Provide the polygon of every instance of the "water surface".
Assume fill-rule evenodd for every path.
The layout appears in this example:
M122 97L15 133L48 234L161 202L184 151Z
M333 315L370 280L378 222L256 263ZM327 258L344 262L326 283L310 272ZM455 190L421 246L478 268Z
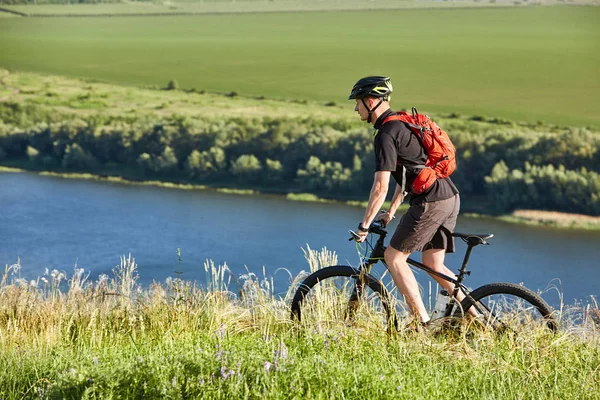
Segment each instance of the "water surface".
M195 191L59 178L26 173L0 173L0 265L11 265L20 259L22 276L30 280L43 275L46 268L64 270L70 275L76 265L90 272L91 280L117 266L121 256L131 254L138 264L139 281L144 285L175 276L179 267L183 278L203 284L206 276L203 264L208 258L218 264L226 263L236 276L249 271L263 277L263 269L274 279L276 292L284 292L289 285L289 276L281 267L295 275L308 268L301 248L335 250L341 263L357 264L358 258L354 242L348 242L347 230L354 228L362 218L364 209L341 204L294 202L275 196L243 196L204 190ZM567 303L597 295L600 278L600 232L595 232L517 225L486 218L478 219L459 217L457 231L495 234L490 246L478 246L474 251L470 264L473 274L467 282L472 288L493 281L521 282L533 290L545 290L551 285L558 285ZM447 256L447 265L454 270L460 266L465 246L460 242L457 254ZM543 296L551 303L558 304L558 294L553 290ZM418 273L418 280L427 289L428 283L425 273ZM182 263L178 266L177 248L181 250ZM375 274L383 274L383 266L376 266Z

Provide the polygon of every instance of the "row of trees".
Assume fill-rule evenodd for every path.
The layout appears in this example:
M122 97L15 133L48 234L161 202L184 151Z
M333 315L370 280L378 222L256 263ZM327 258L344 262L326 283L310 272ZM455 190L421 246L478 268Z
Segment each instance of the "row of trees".
M174 117L161 120L143 119L128 120L91 118L87 120L72 120L60 123L40 123L19 129L19 108L5 103L0 110L10 125L0 126L0 161L19 160L39 169L97 172L116 171L141 179L159 179L247 187L256 187L314 193L326 197L346 197L365 198L371 185L374 166L371 130L337 121L316 121L309 119L232 118L215 120ZM452 177L467 200L469 195L486 195L496 211L503 212L518 208L531 208L600 215L600 133L583 129L563 129L556 132L543 132L533 129L477 123L458 119L438 120L449 133L457 148L459 167Z
M525 206L531 209L544 210L557 210L596 215L600 215L600 174L583 168L579 170L568 170L562 165L557 168L552 165L536 166L526 163L524 169L516 169L510 170L502 160L493 169L490 175L485 178L488 193L497 208L503 210L509 210Z

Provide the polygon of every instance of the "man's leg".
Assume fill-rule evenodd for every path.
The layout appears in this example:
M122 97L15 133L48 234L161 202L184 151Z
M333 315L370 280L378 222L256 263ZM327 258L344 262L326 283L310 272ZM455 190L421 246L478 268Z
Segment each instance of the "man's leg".
M413 272L408 265L406 261L411 253L404 253L389 246L385 252L385 260L392 277L401 294L403 295L413 315L417 317L423 322L429 321L429 317L420 294L419 287Z
M437 272L456 279L456 275L444 265L445 253L447 252L443 249L431 249L422 252L422 260L425 265ZM452 293L455 285L452 283L434 275L429 275L442 287L446 289L450 293ZM457 294L457 299L459 302L463 300L465 296L460 290ZM473 307L471 307L468 312L476 317L477 314Z

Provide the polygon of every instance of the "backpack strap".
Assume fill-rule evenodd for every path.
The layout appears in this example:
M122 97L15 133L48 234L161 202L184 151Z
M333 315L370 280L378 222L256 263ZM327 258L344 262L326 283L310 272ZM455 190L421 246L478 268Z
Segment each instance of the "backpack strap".
M412 118L409 116L405 114L406 115L398 114L393 114L384 119L383 124L393 120L398 120L403 122L408 125L412 128L419 130L423 130L421 126L412 122Z
M425 147L423 143L424 141L423 127L413 122L417 120L416 116L417 112L416 108L412 108L413 115L412 117L408 114L404 112L397 113L389 116L385 118L382 125L390 121L396 120L405 123L415 135L418 139L424 149ZM403 178L403 184L401 188L404 194L405 191L407 167L403 165L403 170L402 174ZM421 169L430 168L425 165L411 165L410 168L419 170Z
M423 145L424 138L423 129L424 129L421 125L414 123L417 119L407 114L407 113L402 112L399 114L394 114L389 116L385 118L382 125L390 121L396 120L400 121L404 123L410 127L412 132L419 138ZM414 107L413 112L417 110Z

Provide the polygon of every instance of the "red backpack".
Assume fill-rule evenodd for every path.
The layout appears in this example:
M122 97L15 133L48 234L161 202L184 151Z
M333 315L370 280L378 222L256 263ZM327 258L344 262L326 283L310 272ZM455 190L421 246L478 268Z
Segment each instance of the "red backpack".
M418 174L411 187L413 193L419 194L431 187L437 178L445 178L451 175L456 168L456 161L455 156L456 150L447 133L444 131L426 115L417 113L416 108L412 107L412 115L405 112L400 112L394 115L387 117L383 122L384 124L393 120L398 120L407 124L411 131L416 135L428 154L428 158L425 166L418 166L422 169Z

